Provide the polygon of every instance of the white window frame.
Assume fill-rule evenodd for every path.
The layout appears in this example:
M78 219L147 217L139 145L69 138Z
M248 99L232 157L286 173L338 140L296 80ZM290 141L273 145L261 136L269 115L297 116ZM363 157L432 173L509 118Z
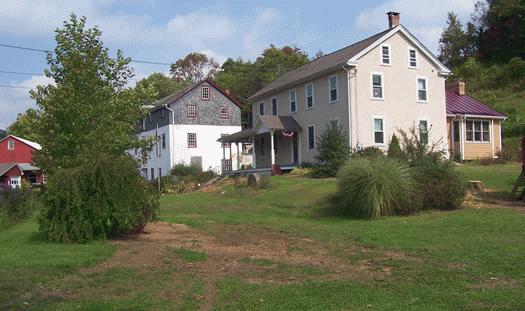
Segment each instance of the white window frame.
M162 149L166 149L166 135L167 134L163 133L161 135L161 143Z
M307 130L307 142L308 150L313 151L315 150L316 144L316 132L315 125L308 125ZM313 148L311 148L310 143L310 128L313 128Z
M333 75L328 78L328 100L330 104L331 104L335 103L339 101L339 90L338 79L337 75ZM334 100L331 99L331 91L333 90L331 87L331 83L330 83L332 78L335 78L335 85L336 95L336 99Z
M386 136L385 121L385 117L383 116L373 116L372 119L372 130L373 144L376 146L386 146L386 140L387 134ZM382 124L383 142L381 143L377 143L375 137L376 132L375 127L375 120L376 120L378 119L382 120Z
M381 72L371 72L370 75L370 83L371 99L377 101L383 101L385 97L384 78L384 74ZM381 78L381 97L374 97L374 83L373 79L374 75L379 75Z
M14 151L15 149L15 140L13 139L9 139L7 142L7 149L10 151Z
M471 143L474 144L491 144L493 139L492 136L493 131L492 124L491 120L487 119L466 119L465 122L465 142ZM475 132L476 132L474 123L476 122L480 122L480 136L481 140L476 140L475 137ZM483 137L484 128L483 124L484 122L488 122L489 140L484 140ZM470 140L467 139L467 123L472 123L472 139Z
M305 106L307 110L314 109L315 105L315 91L313 82L305 85ZM308 87L310 87L311 85L312 95L312 105L310 108L308 105Z
M202 86L201 89L201 99L204 100L210 100L210 87L208 86Z
M419 67L418 53L416 48L412 47L408 47L408 67L412 69L418 69ZM411 57L410 52L413 51L415 52L415 57L414 57L416 64L416 66L412 66L411 63Z
M391 44L381 44L380 47L380 64L386 66L391 66L392 62ZM388 50L388 58L389 62L387 63L384 62L383 53L383 49L385 46Z
M187 147L190 148L197 148L197 134L195 133L187 133ZM191 138L191 137L193 137L193 143Z
M420 103L428 103L429 94L429 90L428 79L426 76L417 76L416 79L416 94L417 102ZM425 100L421 100L419 97L419 90L420 92L419 85L419 80L425 80L425 87L424 91L426 92L426 98Z
M277 97L273 97L271 100L271 110L272 116L278 116L279 112L279 105ZM274 109L274 101L275 103L275 112Z
M430 126L430 122L428 118L418 118L418 136L421 141L421 122L424 121L425 121L427 125L427 129L426 132L428 140L427 143L431 142L430 141L430 137L429 135L431 124Z
M20 188L21 188L21 176L13 176L11 177L10 178L10 185L13 189Z
M226 106L221 106L219 109L220 118L223 119L228 119L229 117L229 108Z
M266 103L263 102L259 103L259 115L265 115L265 104Z
M188 105L187 108L187 117L194 118L192 117L196 117L196 105Z
M297 111L297 94L296 89L291 89L293 90L289 90L289 95L290 113L296 113ZM293 101L295 109L292 110L292 103ZM294 100L292 101L292 95L293 93Z

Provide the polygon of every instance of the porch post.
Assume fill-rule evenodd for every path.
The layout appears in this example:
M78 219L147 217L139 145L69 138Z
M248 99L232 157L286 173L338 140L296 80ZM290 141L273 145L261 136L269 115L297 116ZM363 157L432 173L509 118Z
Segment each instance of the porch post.
M232 150L231 141L229 144L229 151L230 161L229 159L230 163L229 161L230 165L229 170L231 171L233 170L232 155Z
M461 116L460 117L460 146L461 160L464 161L465 159L465 146L464 148L465 142L465 137L466 133L465 126L466 128L465 118Z
M275 165L275 158L274 141L274 131L272 131L270 132L271 138L271 164L272 166Z
M223 158L221 162L221 172L224 174L225 169L224 171L226 157L224 143L221 142L221 144L223 152Z
M239 142L236 142L237 156L237 170L240 170L240 157L239 146Z
M256 166L256 140L254 135L252 138L252 166L255 170Z

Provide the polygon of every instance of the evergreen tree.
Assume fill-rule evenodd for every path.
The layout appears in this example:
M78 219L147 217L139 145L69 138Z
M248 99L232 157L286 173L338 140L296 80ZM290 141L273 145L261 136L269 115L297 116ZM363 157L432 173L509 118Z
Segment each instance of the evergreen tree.
M321 177L330 177L335 176L340 168L350 157L351 150L348 142L346 133L342 131L342 127L332 122L318 139L318 144L316 148L317 153L316 160L318 162L318 166L316 174Z
M455 13L449 11L448 16L447 26L444 30L439 41L439 59L446 65L451 68L462 64L466 59L465 51L468 50L468 38L464 30L461 22Z
M390 142L388 148L387 156L394 159L403 160L407 158L401 148L399 140L395 134L393 134Z

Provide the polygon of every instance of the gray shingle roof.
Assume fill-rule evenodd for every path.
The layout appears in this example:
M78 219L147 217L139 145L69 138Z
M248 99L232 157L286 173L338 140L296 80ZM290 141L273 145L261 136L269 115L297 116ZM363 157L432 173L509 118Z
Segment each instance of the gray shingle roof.
M267 129L272 130L289 130L298 131L302 129L296 120L291 116L280 116L266 115L262 115L257 119L256 123L261 122Z
M0 163L0 176L2 176L10 170L17 164L15 163L5 163L7 164Z
M309 78L326 71L327 72L344 64L353 57L386 34L392 30L392 27L358 42L344 48L323 56L285 74L257 92L248 99L251 100L255 100L270 92L278 90L282 88L303 82Z

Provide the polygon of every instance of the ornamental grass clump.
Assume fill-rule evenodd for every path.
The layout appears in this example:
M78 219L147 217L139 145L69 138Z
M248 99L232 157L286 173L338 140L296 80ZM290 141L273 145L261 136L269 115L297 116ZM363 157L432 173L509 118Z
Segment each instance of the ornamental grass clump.
M340 171L338 175L338 179L337 190L335 198L336 205L341 213L357 217L376 219L382 216L389 215L405 215L413 213L421 209L422 205L422 198L416 190L416 183L414 179L413 174L409 166L396 160L383 157L375 157L371 158L355 158L348 162Z

